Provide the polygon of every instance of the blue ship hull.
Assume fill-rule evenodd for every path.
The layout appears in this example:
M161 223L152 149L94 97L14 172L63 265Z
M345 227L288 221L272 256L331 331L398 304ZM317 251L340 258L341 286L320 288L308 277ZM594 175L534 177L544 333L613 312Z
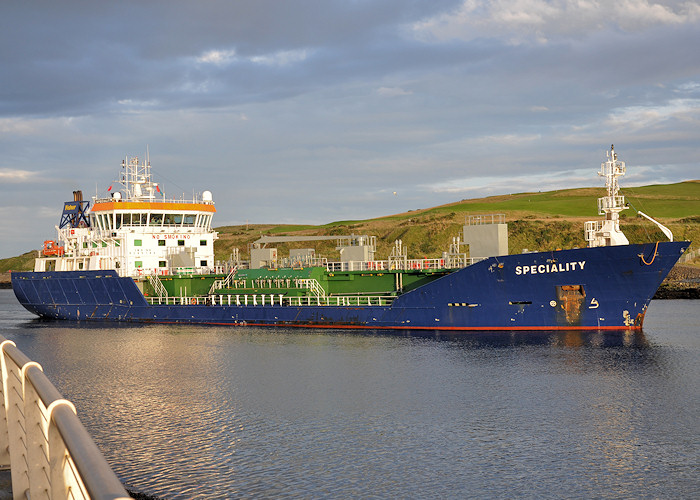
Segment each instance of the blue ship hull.
M41 317L85 321L117 321L159 323L282 326L338 328L462 330L641 329L647 307L658 287L690 243L684 242L657 243L564 250L493 257L451 273L399 296L389 305L344 306L248 305L150 305L132 278L119 276L114 271L37 272L12 272L12 285L18 299L25 308Z

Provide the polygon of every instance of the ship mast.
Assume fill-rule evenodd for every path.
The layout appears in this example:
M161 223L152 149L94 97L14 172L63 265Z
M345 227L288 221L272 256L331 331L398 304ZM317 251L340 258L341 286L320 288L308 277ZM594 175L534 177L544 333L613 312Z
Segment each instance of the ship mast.
M158 187L158 183L152 182L150 163L148 159L146 163L140 163L138 157L127 157L122 162L122 167L121 184L124 188L126 201L155 201L155 192L161 192Z
M598 199L598 207L599 215L605 215L605 220L618 220L620 211L628 208L625 203L623 195L619 195L619 189L618 177L625 175L626 171L625 162L617 160L617 155L614 150L614 145L611 145L611 150L606 153L608 160L601 164L601 169L598 173L599 176L605 177L607 192L607 196Z
M598 213L605 216L604 221L588 221L585 226L586 238L590 247L620 245L628 245L629 241L619 228L619 213L629 207L625 202L624 196L619 194L619 187L618 178L626 174L625 162L618 160L612 144L611 150L606 152L607 160L602 163L598 176L605 177L606 183L607 195L598 199Z

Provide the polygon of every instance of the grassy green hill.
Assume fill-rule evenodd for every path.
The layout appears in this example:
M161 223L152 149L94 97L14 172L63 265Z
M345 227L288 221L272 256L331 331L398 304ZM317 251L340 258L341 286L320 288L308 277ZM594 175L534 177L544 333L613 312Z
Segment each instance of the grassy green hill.
M600 219L597 213L597 199L605 194L604 188L584 188L532 193L521 193L460 201L440 206L372 219L339 221L317 226L266 225L221 227L216 247L217 258L226 259L234 247L238 247L243 255L247 255L247 245L264 234L275 235L367 234L378 236L378 258L384 258L390 251L395 239L401 239L408 248L409 257L435 256L447 249L453 236L457 236L468 215L499 213L505 214L509 225L509 251L514 254L526 248L534 251L552 248L584 247L583 225L586 220ZM691 239L695 249L700 243L700 181L688 181L680 183L624 189L622 193L633 208L622 213L623 229L632 243L666 239L663 234L650 222L637 216L634 209L643 211L670 227L676 239ZM315 246L318 252L330 257L337 256L333 242L318 242ZM291 245L278 244L279 254L285 255ZM297 248L310 244L300 243L290 247Z
M497 211L501 213L537 215L547 217L570 217L597 218L597 198L605 195L605 188L583 188L531 193L521 193L462 201L429 209L424 212L443 213L451 211L491 213ZM681 218L700 214L700 181L688 181L674 184L647 186L622 190L627 202L634 208L659 218Z
M584 188L532 193L521 193L460 201L440 206L366 220L339 221L319 226L265 224L219 227L220 238L215 245L216 259L226 260L235 246L244 258L248 255L248 245L263 235L322 235L365 234L378 236L378 258L386 258L396 239L401 239L408 250L409 257L437 256L447 249L453 237L458 235L467 215L505 213L509 226L509 251L516 254L526 248L534 251L555 248L584 247L583 226L584 221L601 218L597 213L597 198L605 194L603 188ZM640 210L661 221L673 231L675 239L688 239L693 241L692 248L697 249L700 242L700 181L689 181L680 183L623 189L622 193L633 208L622 213L622 228L632 243L666 239L654 224L635 215ZM0 260L0 271L31 269L35 252L29 252L21 256ZM313 244L319 254L332 258L337 256L334 241ZM279 255L286 255L289 249L310 246L309 242L289 245L278 244Z
M37 252L33 250L18 256L4 259L0 259L0 272L6 272L10 270L33 270L34 260L37 256Z

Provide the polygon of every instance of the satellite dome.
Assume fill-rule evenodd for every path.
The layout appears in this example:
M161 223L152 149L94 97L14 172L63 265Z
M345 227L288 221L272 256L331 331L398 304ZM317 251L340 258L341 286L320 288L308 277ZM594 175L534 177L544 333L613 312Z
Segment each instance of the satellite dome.
M211 202L213 199L212 194L211 192L207 190L202 193L202 200L206 202Z

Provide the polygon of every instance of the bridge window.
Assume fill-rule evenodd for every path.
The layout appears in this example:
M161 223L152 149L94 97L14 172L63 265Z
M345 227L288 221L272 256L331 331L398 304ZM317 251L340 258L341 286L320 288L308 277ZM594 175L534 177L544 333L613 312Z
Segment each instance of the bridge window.
M131 216L131 224L134 225L146 225L147 218L147 214L145 213L132 213Z
M152 226L161 226L163 222L163 214L151 214L149 225Z
M194 226L196 218L196 214L186 214L184 217L184 225L187 226Z

